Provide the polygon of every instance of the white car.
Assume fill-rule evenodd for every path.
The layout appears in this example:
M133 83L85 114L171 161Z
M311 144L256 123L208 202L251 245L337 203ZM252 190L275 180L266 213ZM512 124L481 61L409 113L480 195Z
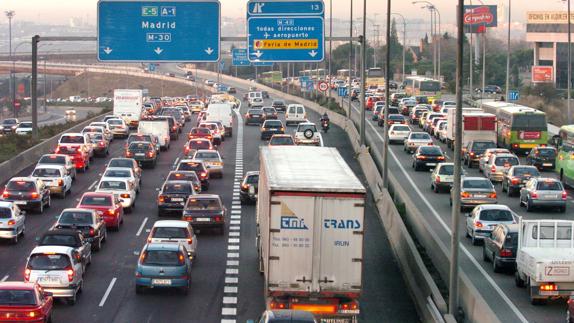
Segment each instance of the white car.
M306 111L304 106L300 104L289 104L286 109L285 116L285 122L286 126L288 126L293 123L297 124L301 122L306 122L307 120L307 116Z
M298 145L311 145L322 146L322 138L315 124L310 122L302 122L298 124L297 129L294 136L295 144Z
M479 163L478 168L479 166L479 172L483 172L484 169L486 164L489 160L492 155L495 154L506 153L511 154L511 153L508 149L504 148L489 148L484 151L484 153L479 156Z
M119 118L112 118L105 121L107 122L114 137L122 137L127 138L129 135L129 128L128 126L123 119Z
M509 170L513 166L520 165L520 162L517 156L511 153L499 153L495 154L492 154L489 159L483 167L483 174L489 179L493 182L497 181L502 182L505 172Z
M518 217L508 206L499 204L483 204L475 207L471 213L469 213L466 219L466 236L470 238L474 246L475 245L486 236L490 234L495 227L499 224L515 224Z
M32 122L24 121L19 124L15 131L16 134L21 135L27 135L31 134L33 130L33 126Z
M49 189L51 194L59 194L60 198L65 198L67 194L71 191L72 179L65 167L61 165L38 165L33 171L30 177L36 179L40 179Z
M84 267L79 252L74 248L67 246L39 246L34 248L28 258L24 273L24 282L35 282L39 284L45 292L52 293L53 298L65 298L71 306L76 303L77 295L83 285Z
M447 120L438 120L434 129L433 133L434 137L440 140L440 132L444 130L446 130L447 124Z
M189 258L193 260L197 257L197 248L198 240L190 223L186 221L176 220L159 220L154 223L147 240L148 243L176 243L184 246L188 253Z
M389 132L388 136L389 144L391 144L394 142L402 142L407 138L411 131L410 127L408 125L398 124L392 124L389 129L388 132Z
M454 179L454 163L448 162L444 163L438 163L434 169L431 174L431 187L435 193L439 193L442 190L449 191L452 186Z
M264 106L264 102L263 98L255 97L254 98L250 98L248 106L252 108L261 108Z
M41 157L35 167L42 165L59 165L64 166L68 173L71 177L74 181L77 173L74 163L72 159L69 155L59 154L46 154Z
M410 153L413 153L418 147L426 145L433 145L433 141L429 133L423 132L410 132L408 137L404 140L404 145L403 150Z
M139 193L140 187L140 178L135 174L133 169L129 168L108 167L104 172L101 179L128 179L135 187L136 193Z
M9 239L15 244L17 243L20 236L24 234L25 228L25 212L20 210L20 208L15 204L11 202L0 202L0 239Z
M109 179L104 179L102 178L99 183L97 187L96 192L112 193L119 198L122 206L124 210L128 213L132 211L135 206L135 202L136 194L135 185L131 183L128 179L117 178Z
M440 124L439 124L437 132L438 134L438 138L441 142L446 143L447 139L448 127L448 121L442 120L441 120Z
M90 138L88 134L76 133L66 133L60 136L58 143L60 145L70 147L79 147L83 151L88 154L89 158L92 159L94 155L93 145Z
M104 128L104 133L108 141L112 142L114 138L109 125L107 122L91 122L89 126L101 127Z
M209 173L209 177L214 177L214 174L221 178L223 176L223 172L224 164L222 158L217 150L205 150L201 149L196 151L193 157L194 160L202 161L206 167Z

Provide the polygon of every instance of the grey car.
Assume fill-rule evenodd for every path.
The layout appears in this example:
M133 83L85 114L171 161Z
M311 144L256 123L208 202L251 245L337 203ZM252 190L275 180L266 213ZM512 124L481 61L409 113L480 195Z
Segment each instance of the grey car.
M481 177L464 177L461 181L461 191L460 195L461 203L461 210L478 205L485 204L497 204L497 195L494 187L492 183L489 179ZM451 191L450 204L452 207L453 199L453 191Z
M525 206L527 212L531 212L536 207L558 208L561 213L566 212L567 193L559 180L552 178L544 178L540 177L538 178L531 178L520 191L520 206Z
M517 216L507 205L487 204L483 204L475 207L468 215L466 219L466 236L471 238L472 244L476 245L492 232L493 229L499 224L511 224L516 223Z

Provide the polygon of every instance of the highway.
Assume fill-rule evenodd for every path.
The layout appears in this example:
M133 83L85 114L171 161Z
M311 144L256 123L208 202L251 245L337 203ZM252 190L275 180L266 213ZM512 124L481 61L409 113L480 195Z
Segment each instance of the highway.
M149 230L157 218L156 205L157 191L167 174L182 156L184 137L173 143L169 151L161 153L157 167L153 169L145 169L141 190L133 213L126 215L124 224L120 231L110 233L102 251L94 255L93 262L86 274L83 291L75 307L57 303L53 316L54 322L239 322L257 319L265 307L263 291L263 279L257 270L257 252L255 248L255 206L238 207L233 196L234 182L242 172L258 169L258 146L267 144L259 140L259 128L236 122L233 137L226 140L219 149L225 161L223 178L212 180L208 193L220 194L228 210L235 211L228 222L225 236L205 230L198 234L198 258L192 269L192 288L188 297L168 291L152 291L142 295L135 295L134 272L139 252L145 242ZM361 322L401 321L415 322L419 320L379 219L370 195L366 210L366 222L363 291L361 302ZM96 158L88 172L79 175L72 188L72 193L64 200L53 198L52 207L43 214L27 214L26 236L16 245L0 241L0 280L22 280L26 257L36 244L36 239L52 225L62 209L75 206L83 192L93 190L106 165L106 160ZM324 137L325 146L337 147L354 171L364 180L345 133L337 127L333 127ZM111 146L109 159L123 154L123 140L115 140ZM311 121L318 121L319 116L308 110ZM241 97L245 90L238 86L237 96ZM31 167L17 175L27 175L32 171ZM194 120L187 123L184 133L194 124ZM242 106L241 113L245 113L247 108ZM241 131L244 139L238 142Z

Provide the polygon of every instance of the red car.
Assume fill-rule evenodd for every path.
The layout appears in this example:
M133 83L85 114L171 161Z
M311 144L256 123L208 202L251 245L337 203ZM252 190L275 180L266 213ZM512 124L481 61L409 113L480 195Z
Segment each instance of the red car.
M53 306L53 299L51 293L45 292L42 289L37 283L21 282L0 282L0 318L1 322L51 322L51 318Z
M188 139L190 140L198 138L203 138L207 139L211 141L213 138L211 130L208 128L193 127L190 131L188 135Z
M71 157L76 169L85 172L90 166L88 153L82 151L79 146L74 146L58 145L54 153L57 154L62 154L67 155Z
M366 110L373 110L375 103L375 102L382 101L383 99L383 97L377 96L371 96L367 98L366 105Z
M76 207L81 208L95 210L97 214L103 217L107 227L112 228L118 231L123 221L124 212L120 200L111 193L95 192L88 192L83 194L82 198Z

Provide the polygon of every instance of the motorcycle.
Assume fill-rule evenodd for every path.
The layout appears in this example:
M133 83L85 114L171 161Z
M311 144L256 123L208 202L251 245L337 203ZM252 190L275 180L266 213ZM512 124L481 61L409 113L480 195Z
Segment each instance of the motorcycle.
M321 122L323 131L324 131L326 134L330 126L329 124L329 120L322 120Z

